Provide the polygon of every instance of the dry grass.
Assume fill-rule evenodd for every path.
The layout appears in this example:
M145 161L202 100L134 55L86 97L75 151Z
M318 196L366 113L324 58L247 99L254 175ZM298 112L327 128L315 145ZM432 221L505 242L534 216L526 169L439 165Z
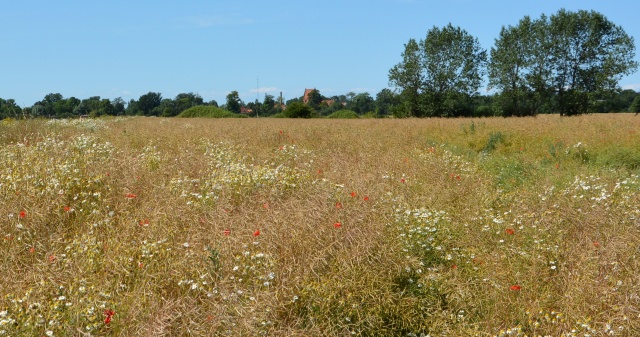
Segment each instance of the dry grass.
M222 335L317 336L538 336L640 336L640 198L640 120L627 113L563 118L556 116L517 119L301 120L265 119L213 120L141 118L96 120L3 122L0 126L0 236L0 290L0 336L46 335L63 336L203 336Z

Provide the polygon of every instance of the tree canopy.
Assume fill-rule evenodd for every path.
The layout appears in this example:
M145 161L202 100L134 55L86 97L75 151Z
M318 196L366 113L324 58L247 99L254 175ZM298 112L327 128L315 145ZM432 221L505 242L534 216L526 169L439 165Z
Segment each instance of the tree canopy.
M472 96L476 95L481 83L486 61L486 51L482 49L477 39L461 28L450 24L442 28L434 27L427 32L427 36L418 43L413 39L409 40L402 55L403 60L389 71L390 84L400 89L400 94L405 102L404 111L400 111L400 115L417 116L450 116L471 114L467 107L467 102Z
M489 64L489 86L499 90L499 108L502 115L534 115L540 112L558 112L564 115L573 115L588 112L598 97L616 90L621 77L635 71L638 65L633 59L635 55L635 47L632 37L628 36L621 27L614 24L599 12L582 10L573 12L562 9L550 17L543 15L535 21L526 16L515 26L503 27L491 51L491 60Z

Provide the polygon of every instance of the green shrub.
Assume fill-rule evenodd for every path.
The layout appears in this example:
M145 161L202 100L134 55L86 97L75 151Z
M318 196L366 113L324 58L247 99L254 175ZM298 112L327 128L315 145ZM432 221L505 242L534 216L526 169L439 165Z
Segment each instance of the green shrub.
M634 149L626 147L615 147L607 149L608 150L598 154L597 159L597 163L602 166L607 166L617 168L624 168L632 170L640 169L640 152L638 149Z
M500 132L495 132L497 133L492 132L490 135L486 145L485 146L482 150L482 152L484 152L488 153L493 151L496 149L498 145L505 142L505 136Z
M217 107L211 106L195 106L184 111L176 117L189 118L195 118L199 117L210 118L246 118L246 116L233 113L223 109Z
M343 109L335 112L327 116L327 118L344 119L355 119L359 118L359 115L355 112L351 110Z
M310 118L315 117L313 109L309 106L300 102L293 102L287 106L286 110L283 111L284 115L289 118Z
M379 116L376 112L372 111L370 111L360 116L360 118L379 118Z

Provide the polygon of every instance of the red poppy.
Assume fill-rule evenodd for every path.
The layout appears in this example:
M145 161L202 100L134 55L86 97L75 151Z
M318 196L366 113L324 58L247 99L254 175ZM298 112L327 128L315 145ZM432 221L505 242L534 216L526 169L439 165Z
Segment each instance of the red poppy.
M595 241L594 240L593 245L596 249L597 248L601 246L600 245L599 242Z
M280 130L279 133L281 135L283 135L283 130Z
M521 290L521 286L517 285L512 285L511 287L510 285L510 290L515 291L519 291Z
M260 231L258 230L256 230L253 234L254 237L256 237L260 235Z
M29 250L30 253L34 253L35 252L35 248L33 247L32 246Z
M334 228L339 229L337 228L341 228L342 224L339 222L337 222L333 224Z
M223 233L225 236L229 236L231 232L230 229L225 229L223 232Z
M366 196L362 199L365 201L369 201L369 197L367 196Z
M457 265L455 265L455 264L450 267L453 269L457 269L458 268Z
M137 195L132 193L129 193L124 196L129 199L133 199L137 197Z
M269 204L267 203L265 203L261 206L265 209L268 209L269 208Z
M138 262L138 268L143 268L144 267L144 263L142 262Z
M320 168L319 170L318 168L317 173L319 175L323 174L323 172Z
M52 256L51 254L48 258L49 262L55 262L57 260L56 256L52 254Z
M104 321L105 324L109 324L111 322L112 318L112 316L116 313L112 310L105 310L104 313L106 316L105 320Z
M513 235L515 234L515 230L512 228L507 228L505 231L505 233L509 235Z
M400 181L401 183L405 183L406 182L405 178L401 178Z
M139 223L140 226L148 226L150 223L148 219L144 219L146 220L140 220Z
M357 195L355 191L352 191L350 194L351 197L356 197L356 195Z
M23 209L21 212L20 210L19 217L20 219L21 217L21 219L26 217L26 213Z
M337 210L338 209L342 209L343 207L342 203L340 202L336 202L335 206Z
M63 209L65 212L69 212L71 209L72 208L68 206L64 206Z

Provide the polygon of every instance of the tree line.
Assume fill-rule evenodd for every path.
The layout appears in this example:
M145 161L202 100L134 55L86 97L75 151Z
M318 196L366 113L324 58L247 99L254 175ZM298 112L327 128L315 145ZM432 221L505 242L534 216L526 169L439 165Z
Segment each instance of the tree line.
M564 116L593 112L640 112L640 93L630 90L620 90L618 83L622 76L632 74L637 68L634 39L599 12L582 10L573 12L562 9L550 16L542 15L536 19L526 16L514 26L503 26L493 47L488 51L480 47L478 39L459 27L450 24L444 27L433 27L422 40L409 39L401 55L402 60L389 70L388 77L391 88L384 88L373 97L368 93L350 93L327 97L314 89L306 95L283 101L265 93L263 101L243 102L236 90L226 95L226 102L219 107L232 112L252 116L317 117L326 116L340 110L350 110L360 115L408 117L509 116L532 116L542 113L559 113ZM50 93L30 107L20 108L13 99L0 99L0 119L32 117L63 118L78 116L129 115L173 117L194 106L219 106L215 100L206 102L196 93L182 93L173 98L163 98L160 93L150 92L126 103L121 97L111 100L97 96L81 100L74 97L64 98L60 93ZM486 82L492 94L482 95L478 90Z
M406 110L407 104L403 92L397 93L388 88L384 88L373 97L368 92L358 93L351 92L341 95L323 96L318 89L311 92L309 101L305 104L302 96L287 100L283 105L272 95L266 94L262 102L243 102L235 91L227 95L227 102L219 106L215 100L206 102L196 93L182 93L171 99L162 97L160 93L150 92L141 96L138 100L132 99L127 103L119 97L111 100L97 96L81 100L74 97L65 98L59 93L49 94L32 106L23 108L17 105L14 99L0 99L0 119L9 118L19 119L24 118L71 118L83 116L93 117L106 116L147 116L170 117L176 116L190 107L199 106L213 106L252 117L261 117L278 116L298 118L324 117L341 110L349 110L361 115L368 115L374 117L384 117L388 116L403 117L409 116ZM592 102L587 112L601 113L616 112L640 112L640 92L628 89L614 92L609 97ZM460 102L451 102L467 110L462 116L484 117L493 116L508 116L497 112L504 103L504 97L499 94L470 96ZM412 116L425 116L418 112Z
M60 93L50 93L30 107L20 108L13 99L4 100L0 98L0 119L7 118L21 118L25 117L34 118L42 117L49 118L66 118L84 116L92 117L107 116L133 116L137 115L146 116L157 116L172 117L191 107L199 105L217 105L216 101L205 102L198 94L190 93L181 93L173 99L163 98L160 93L150 92L140 96L138 100L132 99L128 102L119 97L111 100L97 96L81 100L75 97L64 98Z
M550 16L542 15L536 19L526 16L514 26L503 26L490 51L482 49L477 39L463 29L449 25L441 28L433 26L422 41L411 39L405 45L401 62L389 70L389 83L400 92L401 104L395 107L394 114L402 116L470 116L478 113L505 116L531 116L540 113L559 113L563 115L574 115L589 112L607 112L615 100L626 99L632 92L619 92L618 83L622 76L632 74L639 65L634 59L635 51L634 41L625 31L598 12L581 10L573 12L562 9ZM475 106L484 75L488 75L488 88L496 90L489 105ZM635 98L630 106L637 112L640 102Z

